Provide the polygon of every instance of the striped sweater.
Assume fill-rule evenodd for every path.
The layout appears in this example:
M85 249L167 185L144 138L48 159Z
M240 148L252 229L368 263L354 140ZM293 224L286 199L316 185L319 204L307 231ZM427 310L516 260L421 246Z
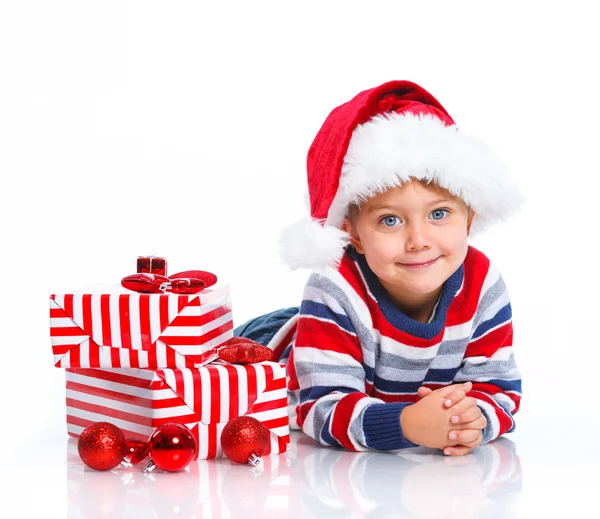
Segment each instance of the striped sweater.
M521 381L512 350L512 323L511 308L505 283L497 270L483 253L470 246L464 263L445 283L433 318L425 324L409 318L397 309L361 254L349 246L338 269L329 268L311 273L307 282L298 318L278 334L277 340L296 335L288 359L289 390L298 397L297 422L304 432L322 444L354 450L395 450L415 445L404 439L400 424L400 415L404 407L416 401L418 387L423 386L435 389L454 383L472 381L473 389L468 396L474 397L488 422L483 434L484 444L515 428L513 416L518 410L521 394Z

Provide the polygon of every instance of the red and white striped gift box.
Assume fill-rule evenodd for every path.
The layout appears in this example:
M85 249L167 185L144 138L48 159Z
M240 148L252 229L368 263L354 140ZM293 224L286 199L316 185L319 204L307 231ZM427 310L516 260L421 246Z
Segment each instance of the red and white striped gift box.
M216 285L194 295L166 294L139 294L123 289L123 293L56 294L50 297L50 333L55 366L65 368L150 368L197 367L212 361L217 357L216 348L233 336L233 324L229 285Z
M232 418L243 415L251 416L261 421L271 431L268 454L284 453L289 442L289 431L285 366L272 362L264 362L259 364L241 365L214 363L199 368L149 369L66 369L67 430L70 436L78 437L85 427L100 421L108 421L121 428L126 436L147 440L157 426L165 422L176 421L186 424L192 431L198 442L200 459L222 457L220 438L222 429Z

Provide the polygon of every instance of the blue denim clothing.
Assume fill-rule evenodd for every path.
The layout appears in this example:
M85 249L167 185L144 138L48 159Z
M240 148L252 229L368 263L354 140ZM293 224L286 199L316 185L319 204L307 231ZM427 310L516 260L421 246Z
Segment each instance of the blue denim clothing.
M283 325L291 318L299 313L299 307L291 307L274 311L252 319L240 326L234 329L234 336L246 337L266 346Z

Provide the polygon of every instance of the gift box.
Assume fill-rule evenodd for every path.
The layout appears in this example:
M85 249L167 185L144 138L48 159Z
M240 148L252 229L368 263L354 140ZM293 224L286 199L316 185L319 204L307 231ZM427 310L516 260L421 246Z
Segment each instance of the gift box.
M217 358L216 349L233 335L232 309L229 286L216 284L195 294L145 294L135 293L120 287L101 287L91 293L55 294L50 297L50 333L55 366L65 368L152 368L199 367Z
M158 425L171 421L181 422L188 426L198 442L198 459L206 459L224 456L219 441L222 429L232 418L243 415L254 417L263 423L270 432L270 444L266 454L277 454L285 451L289 442L289 431L285 366L272 362L244 365L236 365L216 362L199 368L145 369L100 369L72 368L66 369L67 430L70 436L78 437L85 428L97 422L108 421L122 429L126 436L146 441Z
M152 256L138 256L136 264L136 273L149 273L167 276L167 263L166 259L162 257Z

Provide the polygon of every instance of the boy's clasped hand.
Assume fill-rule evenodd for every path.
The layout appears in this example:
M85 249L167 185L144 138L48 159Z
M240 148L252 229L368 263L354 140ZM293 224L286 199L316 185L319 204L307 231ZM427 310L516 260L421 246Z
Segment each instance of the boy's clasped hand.
M401 425L405 439L415 444L432 448L443 449L445 455L458 456L466 454L482 443L482 430L487 426L487 420L483 415L474 398L466 396L472 388L472 382L467 382L463 384L456 384L435 390L424 387L419 388L418 395L419 400L402 411L400 418Z

